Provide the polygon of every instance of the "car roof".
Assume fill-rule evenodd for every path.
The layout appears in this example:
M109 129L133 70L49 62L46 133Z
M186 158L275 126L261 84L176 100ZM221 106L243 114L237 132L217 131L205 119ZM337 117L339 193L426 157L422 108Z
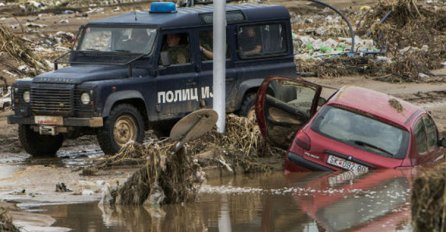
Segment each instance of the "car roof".
M146 26L160 28L170 28L193 27L206 25L201 16L203 14L212 14L214 8L210 4L205 6L191 7L178 8L176 13L150 13L149 10L145 11L139 11L131 12L121 15L98 20L89 22L87 25L96 26L110 26L110 24L114 25L118 24L123 26L127 25ZM238 11L243 13L245 20L242 22L251 22L281 19L288 19L290 18L288 10L284 6L274 5L244 4L226 4L226 11ZM231 24L230 20L228 20L228 24Z
M413 117L425 112L422 108L416 106L408 102L384 93L365 88L354 86L345 86L338 91L330 100L328 104L331 105L337 105L346 107L350 109L356 109L382 119L389 121L407 128L409 122Z

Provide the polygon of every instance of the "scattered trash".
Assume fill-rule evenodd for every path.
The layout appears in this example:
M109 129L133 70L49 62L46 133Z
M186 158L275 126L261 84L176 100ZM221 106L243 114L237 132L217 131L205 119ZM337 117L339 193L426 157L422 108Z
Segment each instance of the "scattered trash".
M295 57L300 72L321 77L335 77L345 75L364 74L377 77L381 80L393 82L398 81L431 81L425 75L419 76L419 72L430 76L429 70L441 68L443 59L446 54L446 37L444 33L446 6L438 2L429 4L424 1L410 2L403 0L395 1L382 1L373 6L363 6L357 11L349 11L349 21L356 22L355 51L351 51L352 39L348 37L347 27L339 23L340 17L331 15L327 16L291 13L293 24L295 53L298 53ZM362 59L362 65L356 62ZM331 22L330 17L337 20Z

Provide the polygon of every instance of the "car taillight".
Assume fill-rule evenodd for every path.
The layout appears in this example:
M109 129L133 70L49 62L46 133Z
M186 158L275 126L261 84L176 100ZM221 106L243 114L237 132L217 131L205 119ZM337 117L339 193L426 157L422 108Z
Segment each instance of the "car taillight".
M310 150L311 148L311 140L309 136L303 132L299 132L296 137L295 142L297 145L305 150Z

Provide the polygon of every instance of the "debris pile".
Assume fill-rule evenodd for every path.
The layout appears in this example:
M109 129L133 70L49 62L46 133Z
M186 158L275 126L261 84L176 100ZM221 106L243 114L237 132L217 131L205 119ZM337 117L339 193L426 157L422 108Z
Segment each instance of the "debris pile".
M239 166L245 172L263 172L272 170L272 166L258 161L258 154L264 156L281 155L280 150L270 147L262 138L255 122L243 117L228 114L226 131L224 135L217 133L215 129L196 140L187 143L184 148L175 153L175 142L168 140L161 141L152 139L144 144L130 143L123 147L119 153L96 165L101 168L137 162L145 164L129 178L127 182L115 189L109 191L112 197L107 197L107 204L139 205L143 204L148 200L149 205L159 205L167 203L176 203L188 201L194 199L200 185L205 179L201 166L220 165L232 172Z
M446 56L446 37L445 33L446 27L446 6L440 3L438 4L428 3L423 1L401 0L380 2L366 18L363 25L359 30L359 33L365 34L369 33L379 46L387 51L387 55L394 61L388 66L388 72L392 74L400 80L407 81L414 81L422 79L424 75L429 75L429 70L441 68ZM383 19L378 22L377 19ZM382 18L387 15L388 17Z
M0 209L0 231L17 232L21 231L12 223L12 220L8 213L7 209L6 209L2 207Z
M412 221L414 231L446 231L446 163L442 163L434 168L422 173L420 176L415 179L412 191L411 201Z
M202 180L198 178L199 166L193 162L192 157L183 149L173 154L174 143L166 143L151 143L143 145L135 143L126 144L122 149L113 159L121 159L125 157L145 157L147 160L146 164L137 171L121 186L114 190L110 191L112 197L106 203L112 205L141 205L148 201L146 204L157 206L167 203L175 203L186 202L194 199Z
M1 40L0 54L3 53L7 54L7 56L1 55L0 56L4 65L8 63L7 60L13 58L17 62L21 64L25 64L30 69L28 73L21 73L27 75L36 75L42 71L49 70L49 66L45 63L40 61L41 60L32 50L27 44L24 40L15 35L11 30L4 26L0 24L0 42ZM12 68L15 70L20 72L19 68Z
M356 35L353 42L347 26L340 16L336 16L328 10L319 10L315 16L292 13L294 37L295 57L299 70L302 74L324 77L334 77L343 75L364 74L375 76L380 76L383 81L426 81L431 79L430 70L441 68L444 63L446 55L446 37L444 33L446 22L446 6L442 3L427 1L395 0L391 1L379 1L374 7L362 7L356 11L349 9L342 12L353 25Z
M189 148L197 158L200 165L205 166L216 164L224 167L231 172L236 172L236 168L240 168L243 173L265 172L271 171L274 168L270 165L263 163L261 157L283 156L283 151L278 148L273 147L264 140L258 127L256 122L247 118L231 114L226 117L226 129L225 134L218 133L214 130L199 139L189 143Z

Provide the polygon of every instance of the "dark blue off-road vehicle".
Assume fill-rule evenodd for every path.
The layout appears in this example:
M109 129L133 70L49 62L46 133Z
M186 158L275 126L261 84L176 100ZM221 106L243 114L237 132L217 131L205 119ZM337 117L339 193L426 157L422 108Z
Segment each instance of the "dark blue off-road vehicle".
M125 144L131 140L142 142L144 137L144 131L152 128L160 130L164 122L177 120L194 110L212 107L212 22L213 6L205 6L175 9L171 5L163 8L159 6L145 12L133 12L118 16L91 22L81 27L77 41L72 51L55 61L55 71L42 74L30 80L19 80L13 86L13 101L15 114L8 118L9 123L19 123L19 138L26 151L33 155L51 155L56 153L63 143L64 138L75 138L81 135L95 134L102 149L107 154L115 153ZM227 12L227 41L226 80L227 112L237 112L244 115L253 107L256 92L263 79L270 75L295 76L295 70L289 13L285 7L268 5L234 5L228 4L226 8ZM173 46L168 40L175 33L177 52L175 57L168 54Z

